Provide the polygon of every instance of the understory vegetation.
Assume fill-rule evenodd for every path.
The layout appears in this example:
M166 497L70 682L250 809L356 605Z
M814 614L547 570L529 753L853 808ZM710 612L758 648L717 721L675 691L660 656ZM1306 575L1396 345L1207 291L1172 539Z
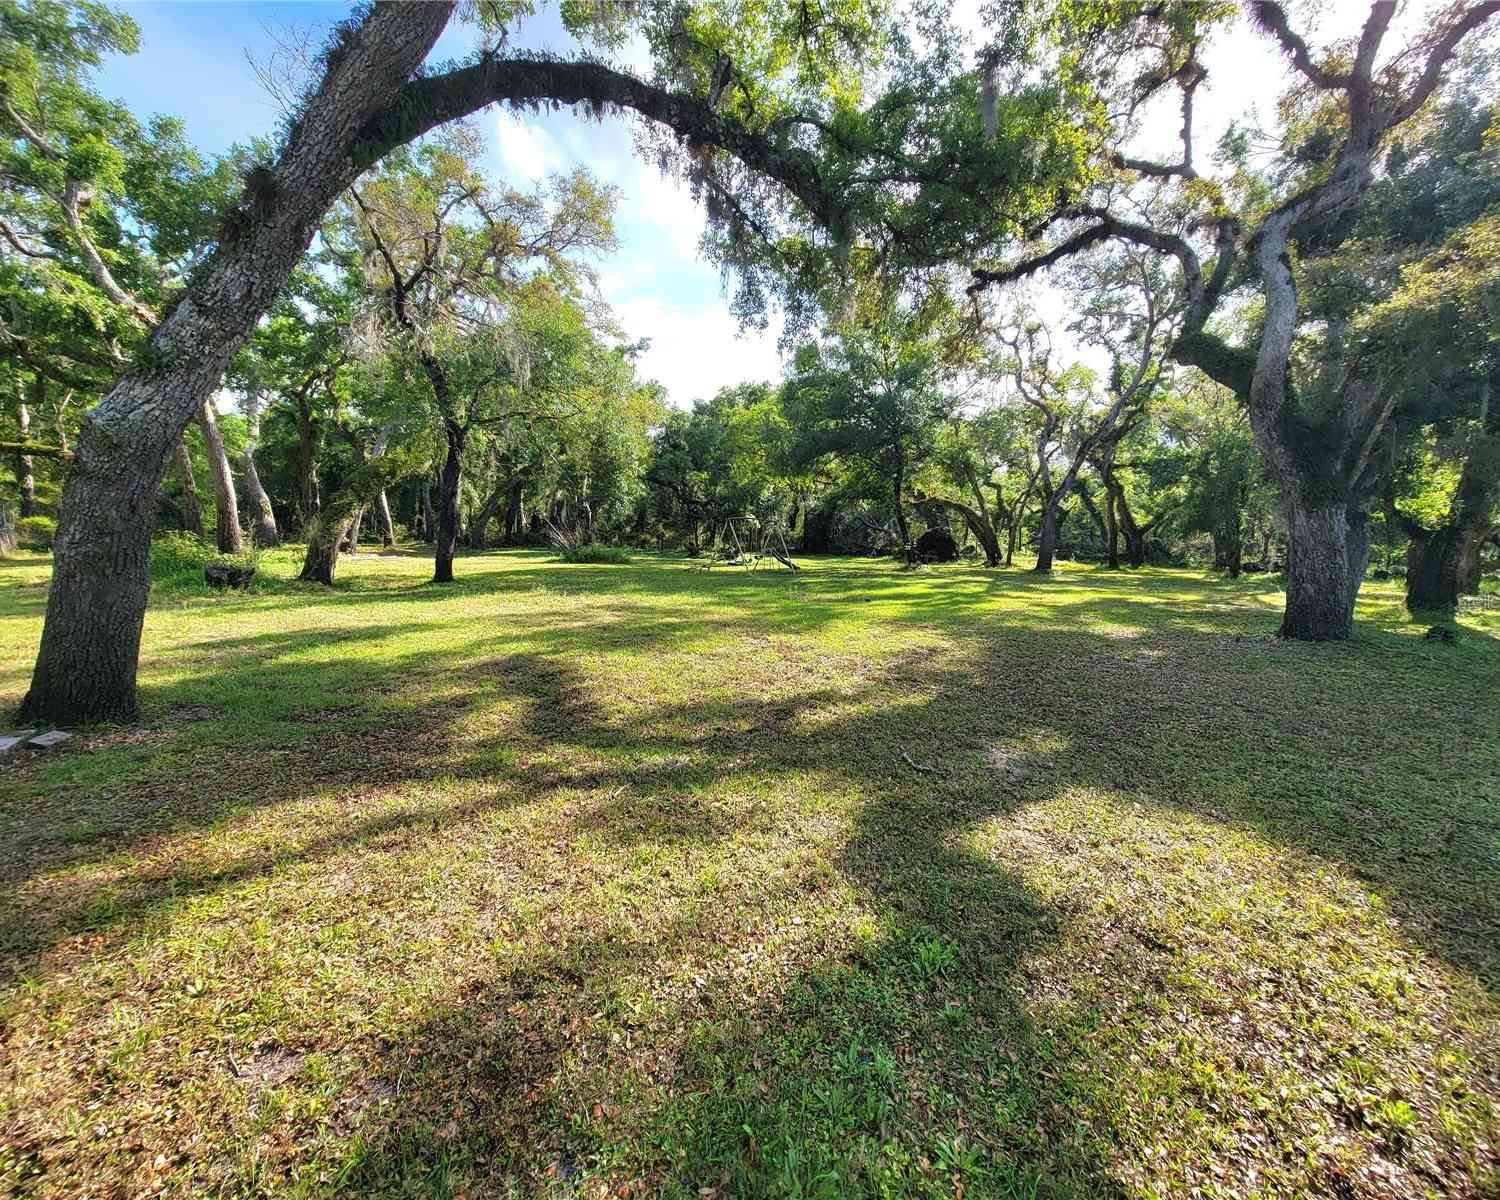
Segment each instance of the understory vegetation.
M626 565L574 565L545 550L468 555L453 586L435 589L421 549L353 557L337 590L295 582L300 550L267 552L248 594L158 587L145 628L140 725L86 731L70 749L12 766L0 777L4 1021L0 1188L12 1194L798 1197L1494 1196L1500 1133L1500 728L1500 614L1480 607L1460 615L1456 644L1425 640L1394 583L1365 586L1354 642L1312 645L1271 638L1281 599L1268 577L1232 581L1155 567L1128 574L1063 563L1053 575L816 558L795 574L712 569L645 552ZM18 701L44 606L49 561L23 554L0 563L0 703Z

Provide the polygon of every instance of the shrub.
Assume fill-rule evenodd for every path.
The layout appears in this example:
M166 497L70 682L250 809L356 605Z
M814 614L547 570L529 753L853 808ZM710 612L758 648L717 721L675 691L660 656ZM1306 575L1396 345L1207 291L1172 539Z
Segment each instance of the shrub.
M564 562L586 564L626 564L632 560L627 548L593 543L559 549L560 556Z
M19 519L16 524L16 544L22 548L38 550L51 550L55 536L57 523L53 517L38 515Z
M150 550L150 577L153 583L188 576L200 577L203 566L217 556L212 548L195 536L184 531L170 531L153 538Z

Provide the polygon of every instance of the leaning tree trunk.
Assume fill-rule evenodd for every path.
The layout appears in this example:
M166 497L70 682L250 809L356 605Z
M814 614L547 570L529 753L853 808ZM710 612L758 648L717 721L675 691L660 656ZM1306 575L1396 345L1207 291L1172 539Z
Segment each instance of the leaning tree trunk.
M254 457L254 450L259 439L260 423L260 397L252 393L246 397L245 410L247 425L247 436L242 462L245 487L252 515L251 537L255 546L274 547L279 542L279 532L271 502L260 479Z
M205 536L205 529L200 498L197 488L192 461L184 440L179 434L174 451L174 455L183 491L183 511L184 521L189 531L200 539Z
M395 545L394 526L386 492L383 488L377 495L373 503L376 515L376 519L383 548L390 549Z
M370 458L353 469L310 528L300 580L332 586L342 545L352 535L357 536L357 525L367 504L411 473L411 462L401 454L385 456L383 439L376 446Z
M210 471L214 480L216 499L216 540L220 553L237 555L243 553L243 535L239 524L238 507L234 481L211 399L206 399L200 408L198 419L205 445Z
M484 550L487 539L488 528L495 515L508 493L510 485L503 483L497 485L471 520L467 540L471 549Z
M366 164L361 139L368 123L388 105L428 53L449 20L451 4L380 4L356 27L344 31L317 90L310 95L275 165L250 171L242 203L225 217L217 248L195 273L191 287L151 335L149 348L85 419L64 491L46 619L31 685L20 709L26 720L66 723L135 720L137 662L149 584L148 564L151 517L158 483L183 429L218 386L231 359L303 256L326 210Z
M17 529L8 504L0 499L0 555L8 554L15 550L17 545Z
M439 498L434 563L434 583L453 583L453 564L457 550L460 531L460 498L462 479L462 458L468 431L457 422L450 418L445 421L447 453L440 477Z

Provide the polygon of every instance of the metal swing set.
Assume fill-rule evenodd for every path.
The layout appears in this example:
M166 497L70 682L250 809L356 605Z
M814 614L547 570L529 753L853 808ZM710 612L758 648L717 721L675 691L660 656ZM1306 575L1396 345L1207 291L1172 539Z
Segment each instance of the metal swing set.
M780 525L765 526L754 516L727 517L720 525L717 539L722 549L707 557L700 565L705 571L716 565L741 566L752 572L764 565L773 571L779 566L795 573L801 570L791 558Z

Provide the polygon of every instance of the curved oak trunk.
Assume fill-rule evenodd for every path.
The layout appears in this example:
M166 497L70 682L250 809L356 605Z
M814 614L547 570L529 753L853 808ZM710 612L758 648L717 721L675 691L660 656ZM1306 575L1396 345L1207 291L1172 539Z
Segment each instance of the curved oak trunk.
M279 543L279 531L271 501L260 479L254 457L254 451L260 434L260 418L259 397L252 393L246 400L245 411L248 429L248 434L242 458L242 469L252 522L250 531L253 544L264 547L273 547Z
M389 549L395 545L394 526L386 492L383 488L377 495L374 502L377 523L383 548Z
M191 457L184 441L179 434L174 449L174 457L183 491L183 511L184 522L189 532L201 539L205 537L205 528L200 497L197 488Z
M1042 573L1050 572L1053 568L1059 533L1058 511L1060 507L1061 499L1060 495L1046 501L1043 505L1037 547L1037 561L1032 571Z
M357 28L346 32L323 81L311 96L276 165L253 172L240 207L226 217L218 248L197 270L186 294L154 331L147 351L85 418L64 492L46 620L30 688L20 708L25 719L61 723L131 721L137 717L136 670L147 596L149 539L157 487L182 430L219 385L231 358L301 259L325 211L358 173L360 133L418 67L448 22L451 4L378 4Z
M253 450L247 447L242 459L242 468L253 517L251 536L254 544L263 547L275 547L279 542L279 530L270 499L261 481L254 461Z
M1471 574L1477 574L1479 538L1467 538L1461 530L1450 525L1436 530L1413 531L1407 553L1406 607L1412 612L1452 613L1457 609L1459 599Z

